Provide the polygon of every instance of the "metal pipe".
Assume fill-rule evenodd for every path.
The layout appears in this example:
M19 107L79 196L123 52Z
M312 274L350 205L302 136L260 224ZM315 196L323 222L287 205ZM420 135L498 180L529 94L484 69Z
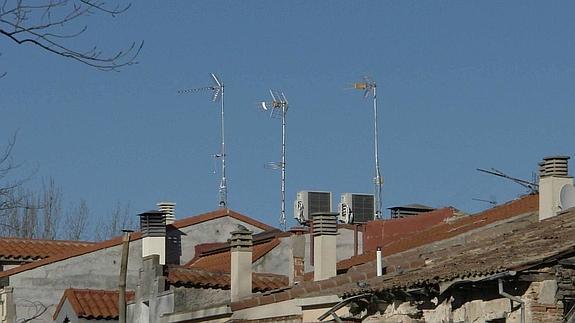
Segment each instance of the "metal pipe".
M509 294L504 291L503 286L503 281L499 277L498 281L498 285L499 295L500 295L511 300L511 301L515 301L521 304L521 323L525 323L525 302L518 297Z
M129 252L130 233L133 231L127 230L123 230L122 250L119 281L119 297L118 301L119 317L119 323L126 323L126 284L127 268Z
M382 276L383 272L382 259L382 251L380 245L379 247L378 245L376 255L377 253L377 276Z

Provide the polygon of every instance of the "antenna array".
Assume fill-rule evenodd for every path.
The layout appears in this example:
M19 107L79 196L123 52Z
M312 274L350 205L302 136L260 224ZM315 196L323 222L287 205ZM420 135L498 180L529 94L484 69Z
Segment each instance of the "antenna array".
M283 92L269 89L269 91L273 101L267 102L261 102L260 107L262 111L270 113L270 118L281 118L281 130L282 134L281 149L281 162L270 162L266 163L266 168L273 169L277 169L281 170L281 206L280 225L283 230L287 229L285 210L285 204L286 160L286 113L288 109L288 101Z
M227 207L227 192L226 169L225 137L224 108L224 84L216 74L210 73L214 85L210 86L177 91L181 94L202 92L205 91L213 91L212 102L221 102L220 121L220 127L221 125L220 134L221 137L220 152L213 155L215 158L219 158L221 162L221 179L219 189L219 207Z

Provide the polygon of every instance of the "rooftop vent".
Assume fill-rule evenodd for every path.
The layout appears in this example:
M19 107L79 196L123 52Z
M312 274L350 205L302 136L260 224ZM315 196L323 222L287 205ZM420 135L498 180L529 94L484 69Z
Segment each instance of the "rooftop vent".
M158 204L157 202L158 210L164 213L165 215L166 220L166 224L171 224L175 222L175 211L176 203L170 202L159 202Z
M391 219L398 218L403 218L421 214L422 213L433 211L436 209L425 205L417 204L408 204L408 205L392 207L388 208L391 212Z
M139 214L140 218L140 226L143 237L165 237L166 233L166 222L165 217L163 212L155 210L151 210L146 212Z
M564 177L568 177L568 160L571 158L568 156L554 156L550 157L545 157L542 162L539 163L539 174L541 178L549 176Z

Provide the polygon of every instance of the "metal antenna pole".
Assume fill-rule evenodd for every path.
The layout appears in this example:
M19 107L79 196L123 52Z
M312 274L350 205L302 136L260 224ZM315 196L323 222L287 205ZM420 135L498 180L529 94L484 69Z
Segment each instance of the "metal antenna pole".
M221 140L220 153L214 155L215 158L221 158L221 179L219 189L219 207L223 208L227 206L227 192L226 169L225 135L224 112L224 84L214 73L210 73L214 84L213 86L209 86L198 88L177 91L181 94L201 92L202 91L213 91L212 101L216 102L221 99Z
M373 97L374 123L374 146L375 168L375 176L373 180L374 184L374 215L376 219L381 219L383 215L382 212L382 194L383 178L381 175L379 159L378 130L377 102L376 83L368 77L364 77L364 82L358 82L354 83L353 88L355 89L364 91L364 98L371 94Z
M282 151L281 170L282 174L281 175L281 196L282 194L281 209L280 224L285 232L287 228L286 222L285 207L285 193L286 171L286 135L285 131L286 121L286 113L287 103L284 102L282 105Z
M220 198L219 205L222 208L227 206L227 194L226 171L226 163L225 140L224 107L224 86L222 82L221 87L221 160L222 176L220 184L219 193Z
M376 84L374 81L372 84L373 98L374 120L374 144L375 162L374 193L374 197L375 219L382 219L382 204L381 200L382 190L382 185L383 183L380 171L378 141L378 126L377 105Z
M260 107L262 111L270 112L270 118L281 118L281 129L282 133L281 150L281 162L270 162L266 163L266 167L272 169L281 169L281 206L280 225L283 230L287 230L287 222L285 212L286 188L286 118L288 107L289 107L288 102L283 92L270 90L270 94L272 98L272 102L261 102Z

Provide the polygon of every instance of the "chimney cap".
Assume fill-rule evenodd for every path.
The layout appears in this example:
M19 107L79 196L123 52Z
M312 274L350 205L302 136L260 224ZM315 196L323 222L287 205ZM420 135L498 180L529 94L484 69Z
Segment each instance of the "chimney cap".
M546 161L549 160L553 160L557 159L564 160L569 160L570 158L570 156L560 155L556 155L558 156L551 156L545 157L542 159Z
M144 216L164 216L165 214L164 212L156 210L150 210L139 214L137 215L141 217Z

